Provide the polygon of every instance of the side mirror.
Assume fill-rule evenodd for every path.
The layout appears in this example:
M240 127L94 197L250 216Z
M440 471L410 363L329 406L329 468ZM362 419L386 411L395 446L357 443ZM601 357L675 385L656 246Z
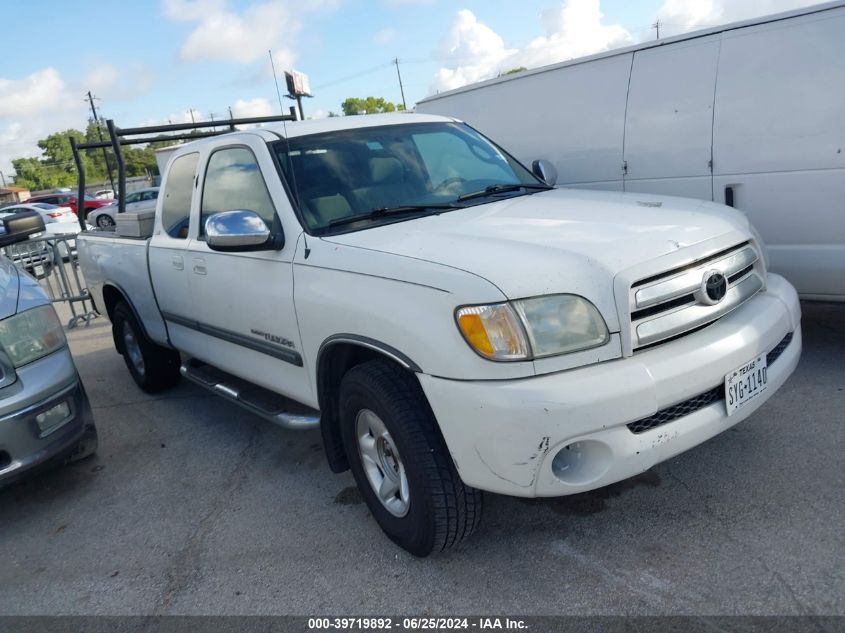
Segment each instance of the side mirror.
M9 245L27 240L31 235L45 231L44 219L37 211L23 211L0 218L0 247L4 247Z
M281 246L279 238L275 238L261 217L252 210L233 210L214 214L207 219L205 225L205 233L207 244L212 250L223 251L279 250Z
M549 161L544 159L534 160L532 164L532 172L547 184L550 185L555 185L557 181L558 175L557 170L553 164Z

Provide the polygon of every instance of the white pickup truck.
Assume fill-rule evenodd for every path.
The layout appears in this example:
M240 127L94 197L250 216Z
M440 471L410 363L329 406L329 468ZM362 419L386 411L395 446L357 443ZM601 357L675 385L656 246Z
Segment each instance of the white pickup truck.
M394 542L420 557L448 547L470 534L481 520L482 490L525 497L562 496L594 489L639 473L710 438L751 415L787 380L801 356L800 310L796 292L783 278L767 273L764 246L741 212L709 202L651 195L555 189L553 168L540 160L529 170L466 124L434 115L394 114L298 122L221 135L181 146L169 159L150 239L91 232L77 238L81 265L96 306L112 320L115 344L140 388L153 392L174 384L181 375L287 428L320 428L330 466L336 473L350 468L375 519Z

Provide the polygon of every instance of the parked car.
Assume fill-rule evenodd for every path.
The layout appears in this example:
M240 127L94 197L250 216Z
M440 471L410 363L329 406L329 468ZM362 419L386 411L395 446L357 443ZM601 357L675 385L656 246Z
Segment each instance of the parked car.
M68 207L58 207L50 204L37 202L16 205L0 209L1 214L19 213L25 211L36 211L41 215L44 221L45 228L44 232L34 237L74 236L79 233L81 229L76 214ZM58 242L59 256L66 258L75 251L75 244L66 245L63 240ZM16 249L23 251L25 247L19 244ZM26 264L25 269L30 270L32 264ZM44 245L45 256L48 248Z
M97 232L79 234L79 262L97 308L111 319L116 347L140 389L152 392L171 386L182 376L286 428L320 428L330 466L335 473L350 469L373 516L391 540L418 556L449 547L474 531L482 513L482 490L523 497L563 496L598 488L632 476L697 445L749 417L781 387L797 365L801 348L800 309L796 292L784 278L768 273L764 245L743 214L724 205L667 196L555 189L553 166L539 161L531 171L467 125L437 115L389 114L295 122L217 136L177 147L168 163L150 237L129 238Z
M127 195L125 206L125 212L135 213L155 210L157 200L159 192L159 187L152 187L138 190ZM119 206L117 203L96 210L91 213L88 218L88 223L102 229L109 229L115 227Z
M44 220L45 224L72 222L78 223L77 217L74 211L68 206L59 206L42 202L31 203L27 202L13 205L1 208L5 212L36 211L41 215Z
M32 277L17 269L5 256L0 258L0 375L0 486L6 485L37 466L76 460L92 455L97 447L97 431L88 398L69 351L62 326L46 293ZM43 230L43 221L39 215L30 211L0 217L0 247L7 247Z
M78 214L79 205L77 195L72 193L61 193L45 194L31 197L27 201L28 204L43 203L69 207L73 212ZM107 206L114 203L113 201L96 199L86 193L83 204L84 218L87 219L89 213L94 210Z
M113 200L115 197L115 192L111 189L104 189L95 191L94 196L97 199Z
M484 133L496 136L522 160L546 158L556 166L563 186L684 196L717 201L740 209L759 230L769 249L772 271L782 274L808 299L845 301L845 36L845 2L839 1L663 39L511 75L431 96L418 103L416 111L460 118ZM513 105L531 103L525 114L516 113Z

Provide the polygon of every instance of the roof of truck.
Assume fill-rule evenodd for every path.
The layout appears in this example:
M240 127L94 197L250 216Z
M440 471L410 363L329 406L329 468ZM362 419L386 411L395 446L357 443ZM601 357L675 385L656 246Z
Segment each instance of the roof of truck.
M284 123L274 123L257 129L273 132L289 138L334 131L391 125L426 122L440 122L455 121L455 119L438 115L420 114L405 112L398 113L373 114L324 118Z
M456 118L437 115L403 112L397 113L374 114L336 117L281 123L276 123L204 138L182 144L170 146L157 151L167 150L174 153L184 154L201 145L230 135L245 134L256 134L268 141L278 140L278 137L289 138L329 132L400 124L436 122L457 122Z
M583 57L573 59L487 80L474 83L451 90L428 96L417 103L421 104L488 86L509 81L517 81L525 77L597 60L631 53L640 50L664 46L678 42L707 36L736 29L788 19L838 8L845 7L845 0L836 1L813 5L799 9L773 14L689 32L677 36L644 42L623 48L614 49Z

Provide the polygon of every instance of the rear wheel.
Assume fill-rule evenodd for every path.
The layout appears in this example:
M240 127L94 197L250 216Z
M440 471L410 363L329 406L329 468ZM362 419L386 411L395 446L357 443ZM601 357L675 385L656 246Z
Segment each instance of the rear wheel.
M125 363L137 385L143 390L149 393L154 393L175 385L180 379L180 357L177 351L157 345L147 338L131 310L125 302L119 302L112 312L113 336L118 352L123 355Z
M414 555L423 556L449 548L471 534L478 527L482 508L482 492L466 486L459 477L433 415L418 383L412 375L387 361L375 360L353 368L343 378L340 394L341 430L345 451L358 486L376 521L391 540Z

